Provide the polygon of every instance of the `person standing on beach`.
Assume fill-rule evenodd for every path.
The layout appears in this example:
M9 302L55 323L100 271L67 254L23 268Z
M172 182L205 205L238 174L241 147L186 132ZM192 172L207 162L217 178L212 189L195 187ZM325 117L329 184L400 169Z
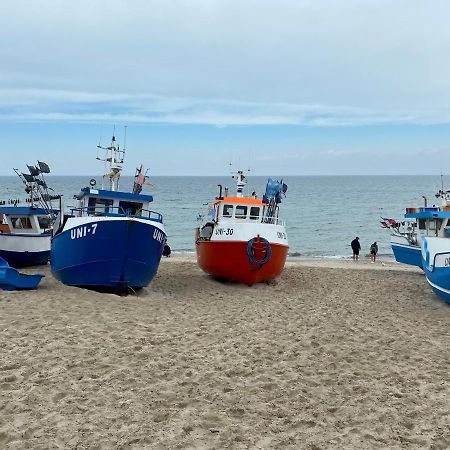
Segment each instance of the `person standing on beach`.
M359 237L357 237L351 242L351 246L353 251L353 260L356 260L356 262L359 258L359 252L361 248L360 242L359 241Z
M378 254L378 249L377 242L374 242L370 247L370 252L372 263L375 263L377 252Z
M168 257L170 257L171 253L171 249L169 245L166 243L168 242L166 242L163 249L163 256Z

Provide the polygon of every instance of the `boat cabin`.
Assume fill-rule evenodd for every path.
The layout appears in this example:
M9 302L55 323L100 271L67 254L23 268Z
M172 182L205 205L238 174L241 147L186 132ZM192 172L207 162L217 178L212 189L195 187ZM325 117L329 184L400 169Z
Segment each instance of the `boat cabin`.
M37 234L44 233L50 231L52 225L51 218L46 209L31 207L2 207L0 210L0 216L3 216L0 228L0 232L5 233Z
M405 219L415 219L417 222L417 233L428 236L445 237L450 237L450 206L444 206L442 207L435 206L431 207L409 208L406 209Z
M113 215L150 218L158 221L162 221L161 215L149 210L149 206L153 199L151 195L136 194L117 191L94 189L87 187L82 189L79 195L75 196L77 200L77 207L71 210L75 216L115 216Z
M223 197L216 200L209 214L210 218L217 222L220 221L228 222L227 221L266 222L275 223L279 221L279 206L271 207L260 199L251 197Z
M264 205L260 199L239 197L224 197L223 199L214 201L214 213L216 220L218 219L226 221L236 219L246 221L261 221Z

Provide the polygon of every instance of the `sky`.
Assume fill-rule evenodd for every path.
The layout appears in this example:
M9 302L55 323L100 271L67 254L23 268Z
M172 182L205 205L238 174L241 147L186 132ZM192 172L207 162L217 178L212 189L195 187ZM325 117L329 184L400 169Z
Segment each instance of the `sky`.
M227 175L230 161L234 167L250 168L257 175L437 174L450 172L450 2L433 0L133 0L2 0L0 19L0 175L11 175L13 167L22 168L38 159L48 162L54 175L98 174L104 168L96 160L98 144L107 145L115 127L119 142L123 142L125 125L127 129L125 174L131 174L141 161L153 175Z

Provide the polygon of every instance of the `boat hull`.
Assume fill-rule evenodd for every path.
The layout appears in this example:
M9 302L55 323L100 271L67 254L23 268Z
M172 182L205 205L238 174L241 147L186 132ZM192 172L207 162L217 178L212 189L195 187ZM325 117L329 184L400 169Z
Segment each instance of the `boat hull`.
M10 266L19 268L24 267L47 264L50 257L50 246L51 238L50 234L2 233L4 234L0 234L0 257L6 260Z
M53 238L51 248L51 266L53 275L64 284L83 287L100 288L117 291L125 291L130 288L135 289L147 286L152 280L158 269L166 237L163 225L152 221L129 218L121 218L96 220L88 216L85 221L78 219L71 224L69 220L65 229Z
M18 290L27 290L36 289L44 275L40 274L24 274L19 272L14 268L10 267L7 261L0 257L0 289L9 291Z
M256 283L267 281L274 279L280 275L284 267L289 247L286 245L271 243L271 255L269 260L265 265L252 264L249 260L247 249L248 241L201 241L197 240L196 248L197 252L197 261L199 266L203 271L216 278L242 283L250 286Z
M422 244L422 262L426 278L435 294L450 304L450 239L446 238L432 237L424 237Z
M395 258L397 262L410 265L416 266L422 268L422 262L421 247L417 245L413 245L408 241L406 237L402 236L391 236L391 247Z

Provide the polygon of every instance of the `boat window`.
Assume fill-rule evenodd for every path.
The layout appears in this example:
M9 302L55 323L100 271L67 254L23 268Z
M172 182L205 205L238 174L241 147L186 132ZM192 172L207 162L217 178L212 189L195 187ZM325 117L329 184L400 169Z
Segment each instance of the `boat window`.
M247 215L247 206L241 205L237 205L236 208L235 213L235 217L241 219L245 219Z
M38 219L39 227L42 229L46 229L50 228L51 224L49 217L45 216L39 217L38 215Z
M120 201L119 204L119 213L123 214L132 215L140 215L142 212L142 208L143 204L141 203L125 201Z
M250 210L250 219L255 220L259 219L260 212L260 208L258 207L251 207Z
M224 205L223 208L223 216L226 217L231 217L233 213L233 205Z
M418 219L418 225L420 230L425 230L426 228L425 220L423 219Z
M435 220L430 220L429 223L429 230L436 230L436 224Z
M11 217L11 219L12 225L14 229L32 229L30 218L26 217Z
M89 198L88 207L88 213L91 214L99 215L110 212L109 210L112 206L113 204L113 200L111 199L107 199L91 197Z

